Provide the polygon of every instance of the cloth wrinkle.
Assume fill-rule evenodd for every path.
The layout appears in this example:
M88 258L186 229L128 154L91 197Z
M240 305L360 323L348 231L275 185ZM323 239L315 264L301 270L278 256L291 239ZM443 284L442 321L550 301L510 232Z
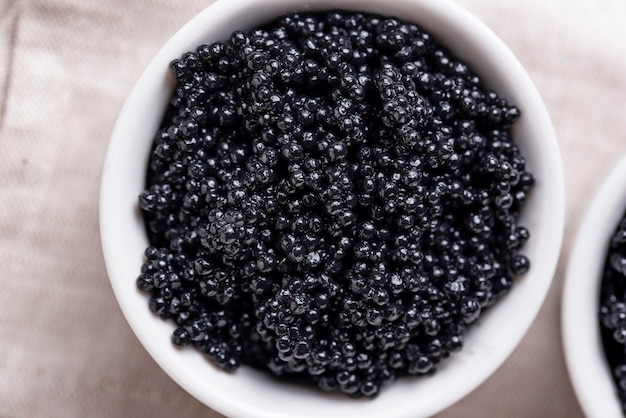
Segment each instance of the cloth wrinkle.
M8 26L6 37L5 50L4 76L0 83L1 86L0 91L0 134L2 131L4 118L7 110L8 102L11 92L10 93L14 53L16 48L20 14L20 0L9 0L5 10L0 10L0 12L8 22L6 25ZM0 36L4 35L0 32Z

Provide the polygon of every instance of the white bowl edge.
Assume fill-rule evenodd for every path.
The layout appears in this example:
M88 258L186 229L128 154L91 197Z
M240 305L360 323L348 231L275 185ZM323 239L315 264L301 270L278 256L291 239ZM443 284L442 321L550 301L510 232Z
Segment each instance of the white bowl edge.
M602 274L609 242L613 233L626 209L626 158L622 158L613 168L593 198L579 227L569 259L563 291L561 315L563 346L566 364L576 395L583 410L588 417L607 418L623 416L611 375L610 368L605 357L600 334L599 317L600 290Z

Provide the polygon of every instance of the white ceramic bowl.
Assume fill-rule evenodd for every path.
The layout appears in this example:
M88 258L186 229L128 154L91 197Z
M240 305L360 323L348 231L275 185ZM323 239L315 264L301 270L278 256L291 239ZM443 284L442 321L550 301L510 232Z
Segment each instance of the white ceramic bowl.
M578 232L569 260L562 298L562 332L564 352L567 366L578 400L586 415L591 418L603 418L622 417L621 406L612 381L610 368L603 352L598 315L600 300L600 285L609 242L626 209L626 158L623 158L613 169L593 199Z
M171 377L196 398L223 414L235 417L409 417L428 416L438 412L459 400L478 386L500 366L517 345L533 321L544 299L552 279L560 249L564 219L564 199L562 169L558 147L548 114L536 89L519 62L496 35L469 13L450 1L414 0L308 0L224 0L215 3L195 17L170 39L149 65L126 101L114 130L103 170L100 213L102 245L110 280L120 306L137 337L157 362ZM173 87L173 81L168 72L169 61L201 44L224 39L234 30L250 28L287 12L338 8L390 15L414 22L427 31L480 74L489 86L521 108L523 115L514 131L515 138L528 160L528 166L538 180L520 220L533 234L523 250L532 261L531 270L498 305L486 313L467 335L463 350L441 365L435 375L427 378L401 379L383 390L376 400L357 400L304 387L278 382L262 373L243 366L232 376L217 369L194 349L179 350L169 341L173 325L154 316L147 307L147 296L136 289L135 279L140 269L147 240L136 198L143 189L150 145Z

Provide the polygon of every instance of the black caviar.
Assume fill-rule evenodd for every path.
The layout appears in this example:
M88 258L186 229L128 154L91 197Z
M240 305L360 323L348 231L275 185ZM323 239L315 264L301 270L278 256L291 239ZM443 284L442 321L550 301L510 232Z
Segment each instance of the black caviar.
M611 369L618 396L622 404L623 411L626 416L626 212L608 242L608 248L601 282L600 303L600 310L599 314L601 335L606 356Z
M372 397L399 376L432 374L440 361L462 348L465 329L510 289L516 275L525 274L531 264L518 251L530 236L527 229L517 224L518 214L534 181L509 130L521 112L484 86L478 76L416 26L396 19L334 10L326 14L288 14L257 30L234 32L229 40L201 46L170 63L177 85L151 151L146 190L139 197L150 241L137 287L151 294L149 309L179 325L171 336L175 345L193 344L223 369L233 371L243 363L278 375L303 376L325 390L339 390L349 395Z

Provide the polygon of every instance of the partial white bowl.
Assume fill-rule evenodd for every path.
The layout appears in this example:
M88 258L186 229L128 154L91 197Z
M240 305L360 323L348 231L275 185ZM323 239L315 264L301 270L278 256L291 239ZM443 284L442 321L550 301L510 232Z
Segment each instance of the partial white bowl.
M563 345L567 368L579 402L586 415L591 418L602 418L623 417L621 406L612 380L610 368L604 354L601 338L599 321L600 291L603 269L610 240L626 209L626 158L623 158L613 169L595 196L579 228L574 246L570 255L562 297L562 309L561 316Z
M160 366L189 393L215 410L232 417L294 418L299 417L417 417L433 415L461 399L477 387L497 369L515 348L530 326L542 304L552 279L560 250L564 220L564 193L561 160L551 121L537 90L522 66L501 40L476 18L453 2L446 0L317 0L219 0L196 16L167 42L146 69L125 103L114 130L103 170L100 211L102 247L111 283L120 306L137 337ZM401 379L383 390L376 400L359 400L277 381L261 372L243 366L232 376L217 369L194 349L179 350L169 341L173 325L154 316L147 307L147 296L136 289L135 282L143 260L143 251L148 244L136 198L143 189L150 145L174 86L167 67L171 60L203 43L225 39L233 30L250 28L288 12L326 9L356 10L398 17L418 24L479 73L490 87L499 92L522 110L523 116L514 129L515 138L528 160L528 166L537 180L520 220L532 233L523 251L532 261L531 271L517 282L511 292L476 323L467 335L463 350L442 364L433 377Z

